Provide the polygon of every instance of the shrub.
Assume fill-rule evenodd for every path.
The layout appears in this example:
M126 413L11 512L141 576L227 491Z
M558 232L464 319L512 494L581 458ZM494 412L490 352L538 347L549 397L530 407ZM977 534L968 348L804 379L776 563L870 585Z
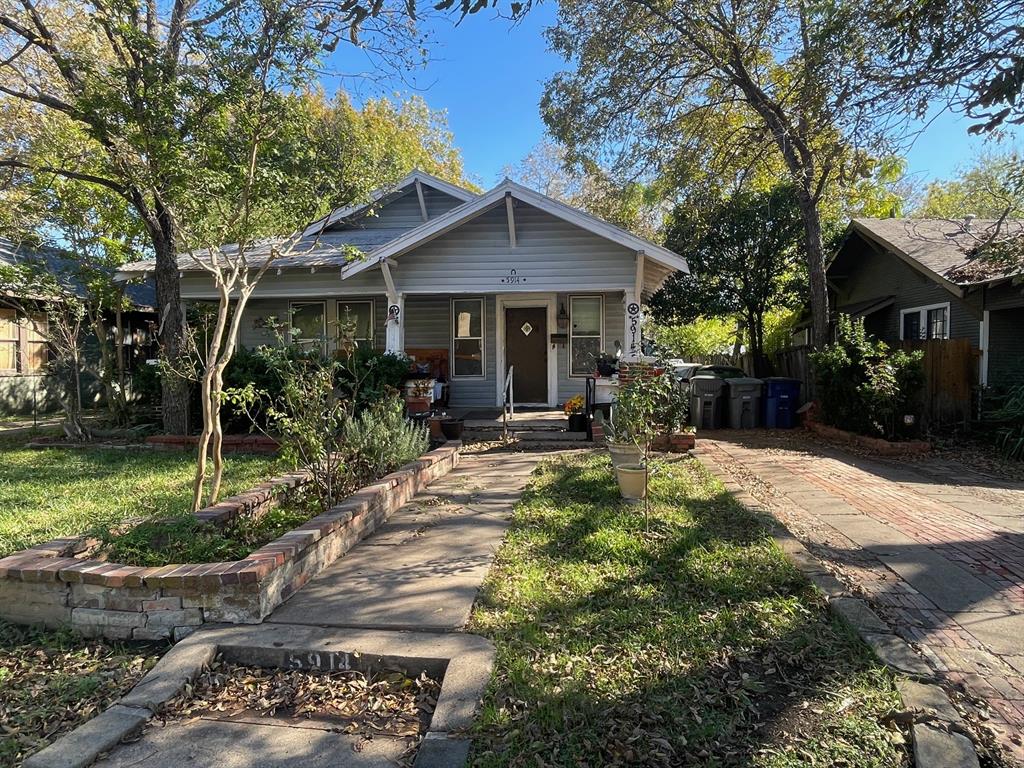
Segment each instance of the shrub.
M354 409L357 413L401 387L408 375L410 362L408 357L377 351L371 348L358 347L350 357L342 359L343 364L337 370L337 384L353 401Z
M909 431L903 424L903 414L919 415L920 407L917 400L924 381L921 351L891 350L888 345L868 335L862 322L840 314L837 325L836 342L810 355L824 420L833 426L868 435L880 435L891 439Z
M619 387L613 412L610 437L617 442L632 442L642 449L658 434L669 434L683 428L687 422L689 406L686 394L670 375L639 375Z
M381 400L344 422L341 432L341 446L344 456L346 473L359 485L372 481L416 459L426 451L429 445L428 431L425 425L415 423L405 418L403 400L392 391Z
M996 435L996 444L1001 453L1009 458L1018 459L1024 459L1024 384L1011 387L998 409L985 415L987 419L1002 423Z

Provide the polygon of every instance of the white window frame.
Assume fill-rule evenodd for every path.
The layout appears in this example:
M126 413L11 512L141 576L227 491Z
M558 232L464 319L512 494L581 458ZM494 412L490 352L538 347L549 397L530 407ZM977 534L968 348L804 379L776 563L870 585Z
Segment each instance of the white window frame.
M322 309L323 325L321 336L321 346L322 350L326 348L327 326L327 315L326 311L327 303L323 300L294 300L289 302L289 311L288 336L289 344L296 344L292 334L292 322L294 314L294 309L297 307L313 305L320 305ZM303 343L301 339L299 343Z
M486 329L486 300L482 297L466 296L452 297L450 304L450 375L451 379L468 380L481 380L486 379L487 370ZM457 339L475 340L479 337L456 337L456 302L477 301L480 305L480 319L481 375L456 374L456 368L455 343Z
M573 304L576 299L598 299L600 304L600 311L599 344L599 354L605 350L605 305L604 296L600 294L572 294L568 296L569 310L568 339L568 356L567 365L568 379L584 379L593 375L593 371L583 374L573 374L572 370L573 352L572 348L574 335L573 330ZM580 336L580 338L596 338L593 336Z
M364 339L358 337L354 339L357 342L367 342L371 348L376 348L375 305L375 300L371 299L346 300L342 299L337 300L336 305L336 317L340 325L340 319L343 313L343 307L364 304L370 308L370 312L369 337Z
M951 328L951 306L950 302L939 303L919 306L906 309L900 311L899 324L899 337L901 341L910 340L914 341L927 340L927 315L929 310L940 309L944 309L946 313L945 334L941 339L949 339ZM922 339L906 339L904 335L904 317L909 314L919 314L920 327L926 331L926 336Z

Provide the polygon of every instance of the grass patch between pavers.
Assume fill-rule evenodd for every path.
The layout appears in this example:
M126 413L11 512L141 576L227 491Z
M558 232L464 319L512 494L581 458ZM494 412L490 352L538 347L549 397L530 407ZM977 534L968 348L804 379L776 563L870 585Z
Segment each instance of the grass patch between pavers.
M471 627L497 645L496 671L475 737L473 764L479 766L758 766L776 768L814 765L877 768L910 764L903 734L885 727L885 715L900 707L893 677L829 610L827 605L777 548L764 527L692 459L663 464L652 481L651 528L646 531L642 508L621 501L606 455L589 453L556 457L543 462L517 507L512 526L478 600Z
M0 768L15 768L29 754L38 750L101 712L130 690L155 663L167 646L160 644L124 643L80 638L67 631L46 630L16 626L0 620Z
M192 453L169 453L140 449L28 449L23 447L26 438L0 440L0 556L55 538L105 532L132 518L185 517L189 512L195 457ZM240 492L270 477L279 463L274 457L236 454L226 457L223 497ZM197 546L202 543L184 530L178 540L182 545Z

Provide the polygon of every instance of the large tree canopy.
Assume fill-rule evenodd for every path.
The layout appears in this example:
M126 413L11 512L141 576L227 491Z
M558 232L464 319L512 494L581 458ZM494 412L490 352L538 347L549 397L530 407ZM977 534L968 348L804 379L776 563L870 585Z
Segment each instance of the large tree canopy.
M99 186L127 200L143 224L155 259L161 347L167 359L178 361L188 343L175 254L230 231L263 227L282 206L251 204L253 195L271 196L280 186L274 171L274 147L302 134L302 125L289 122L295 106L290 95L317 76L322 56L340 44L357 44L402 69L423 54L423 42L415 24L416 0L177 0L161 3L122 0L52 1L0 0L0 107L6 116L30 127L43 119L69 121L79 132L83 142L65 146L63 155L41 162L18 131L5 130L0 165L13 173L48 174ZM168 376L164 384L164 424L170 431L185 431L186 393L185 383ZM437 6L471 12L481 6L476 0L444 0Z
M827 334L827 298L819 205L834 182L861 179L871 172L875 158L886 154L886 132L899 104L874 90L872 81L863 75L878 45L861 0L826 0L822 3L745 0L681 3L668 0L612 0L598 4L583 0L564 0L559 7L558 25L548 33L553 47L577 67L550 80L542 107L552 133L574 152L595 155L603 148L613 148L623 162L654 172L695 149L705 155L709 136L718 137L735 124L734 140L761 149L770 148L793 184L802 219L816 344L824 344Z
M757 376L768 373L764 355L765 317L769 310L802 305L805 286L801 242L802 228L795 190L784 184L763 192L740 191L725 200L696 201L678 206L671 217L666 240L668 246L688 259L692 273L673 275L650 303L656 321L668 324L688 323L706 315L740 317L746 330Z
M977 121L969 130L976 133L994 132L1006 125L1024 125L1024 27L1020 0L891 0L874 4L869 10L884 31L888 57L881 62L878 78L909 97L909 105L922 117L930 111L936 98L948 99L952 107Z
M1021 172L1021 158L1014 153L986 154L978 157L972 165L961 170L955 178L931 182L927 187L921 205L914 210L914 216L947 218L959 220L970 214L986 219L999 219L1005 216L1012 218L1024 218L1024 177Z

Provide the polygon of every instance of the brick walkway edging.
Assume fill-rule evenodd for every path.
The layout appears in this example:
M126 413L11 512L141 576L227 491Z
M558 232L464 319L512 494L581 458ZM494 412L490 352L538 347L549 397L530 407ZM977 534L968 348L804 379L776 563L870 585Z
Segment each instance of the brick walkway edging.
M69 557L81 543L78 539L60 539L0 559L0 617L16 622L72 627L82 635L115 639L180 639L207 622L258 623L289 596L368 535L423 488L458 466L461 444L451 442L350 495L340 503L238 561L142 568ZM259 486L253 491L225 501L207 511L212 522L221 522L240 513L246 505L271 503L278 480L293 487L306 481L305 473L295 473Z
M917 768L977 768L979 764L977 753L960 716L941 686L935 683L933 670L870 607L866 601L851 596L842 583L824 568L821 564L771 511L738 483L715 459L697 450L692 454L708 472L719 479L727 492L752 513L767 522L769 533L790 562L826 597L831 610L845 621L863 640L883 663L911 679L897 684L904 706L915 716L911 731L914 751L914 763Z

